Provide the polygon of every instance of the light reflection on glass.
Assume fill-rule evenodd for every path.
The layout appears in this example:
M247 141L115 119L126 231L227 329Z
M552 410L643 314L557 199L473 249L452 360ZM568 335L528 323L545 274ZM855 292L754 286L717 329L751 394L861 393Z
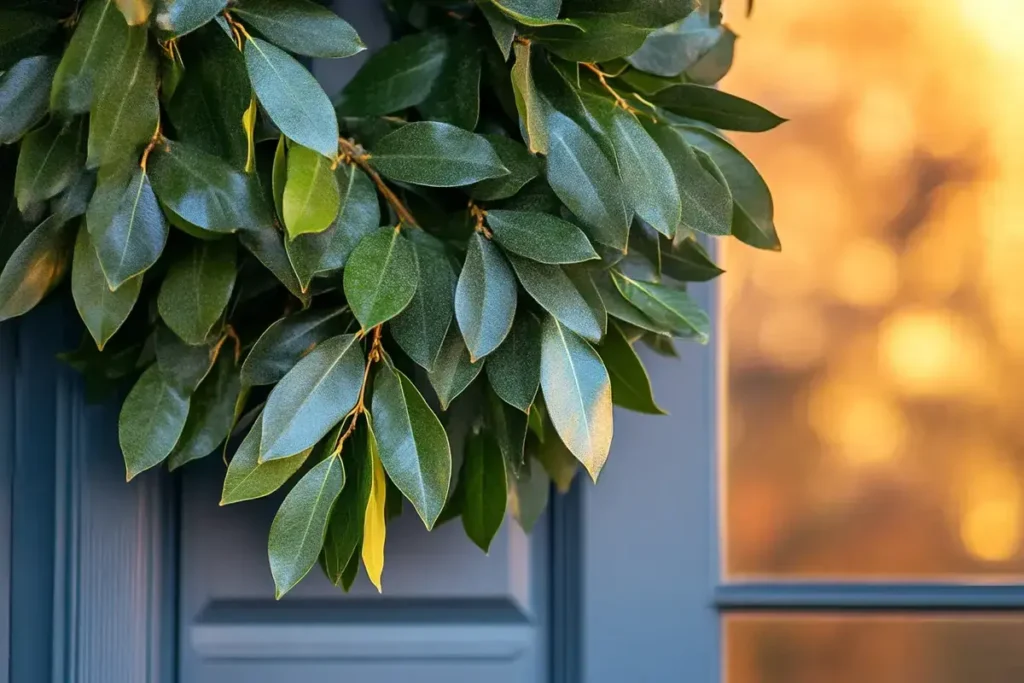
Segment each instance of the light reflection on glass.
M792 121L769 134L735 136L737 143L758 165L774 192L783 252L770 254L731 244L726 250L723 305L728 342L725 566L728 576L912 577L945 574L1003 575L1024 573L1024 85L1024 1L901 0L881 6L856 0L769 0L758 2L753 17L726 16L740 37L736 67L721 87L764 104Z
M725 639L728 656L725 680L730 683L1009 683L1024 680L1024 618L887 618L830 616L795 618L754 617L729 617L725 623Z

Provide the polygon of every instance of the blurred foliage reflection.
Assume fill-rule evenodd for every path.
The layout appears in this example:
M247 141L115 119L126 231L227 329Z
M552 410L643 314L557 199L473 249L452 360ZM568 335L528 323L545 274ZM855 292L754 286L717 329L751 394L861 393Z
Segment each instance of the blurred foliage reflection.
M758 253L739 247L727 250L724 305L728 335L726 573L731 576L903 578L970 574L975 578L1024 573L1024 134L1024 3L1019 0L898 0L880 5L859 0L763 0L750 20L726 15L739 35L737 64L722 88L764 103L792 121L768 136L736 136L739 146L757 163L775 194L783 253Z
M726 642L729 649L728 680L734 683L1014 683L1024 680L1024 619L984 619L825 617L800 619L760 618L729 618L726 627Z

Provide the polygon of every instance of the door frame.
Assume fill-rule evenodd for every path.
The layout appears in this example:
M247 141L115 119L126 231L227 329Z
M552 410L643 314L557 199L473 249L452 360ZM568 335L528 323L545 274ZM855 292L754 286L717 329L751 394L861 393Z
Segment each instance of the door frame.
M56 358L57 353L76 347L81 329L68 297L56 297L29 316L0 325L0 566L7 580L0 582L0 662L0 683L100 681L144 683L174 683L175 560L174 483L164 472L147 473L126 485L117 436L118 402L88 404L80 376Z

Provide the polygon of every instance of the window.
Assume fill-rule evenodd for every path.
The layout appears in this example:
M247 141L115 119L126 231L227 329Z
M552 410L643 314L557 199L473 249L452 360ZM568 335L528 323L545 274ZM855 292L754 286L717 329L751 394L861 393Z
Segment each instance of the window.
M767 135L734 137L756 163L773 189L784 252L775 255L727 245L721 299L726 348L722 518L722 570L716 602L723 611L723 661L728 683L874 682L947 683L1024 681L1024 588L1015 584L1024 574L1024 92L1024 41L1020 41L1024 5L1015 0L989 2L910 0L880 6L858 0L757 2L753 18L726 17L741 36L736 67L722 87L765 104L794 121Z

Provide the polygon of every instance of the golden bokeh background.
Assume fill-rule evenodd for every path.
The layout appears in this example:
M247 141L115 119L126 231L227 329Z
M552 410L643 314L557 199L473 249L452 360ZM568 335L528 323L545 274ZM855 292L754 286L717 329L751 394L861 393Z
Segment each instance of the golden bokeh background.
M890 0L757 0L752 18L742 16L742 0L728 0L726 20L739 35L736 65L721 87L763 104L792 121L769 134L733 136L772 186L783 251L777 255L730 244L724 254L723 302L728 362L723 565L728 578L1024 580L1024 0ZM908 654L938 648L963 652L1002 633L1014 637L1018 661L982 683L1024 680L1024 621L979 625L903 620L884 628L855 619L795 623L790 620L735 619L726 626L732 683L850 682L957 683L914 664L928 658ZM845 643L876 665L846 666L825 678L811 656L828 642ZM888 661L901 676L884 676L880 663ZM763 658L774 660L778 674L767 673ZM808 669L799 666L802 641Z

